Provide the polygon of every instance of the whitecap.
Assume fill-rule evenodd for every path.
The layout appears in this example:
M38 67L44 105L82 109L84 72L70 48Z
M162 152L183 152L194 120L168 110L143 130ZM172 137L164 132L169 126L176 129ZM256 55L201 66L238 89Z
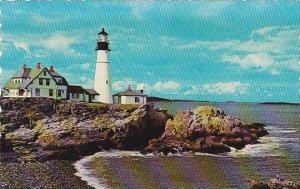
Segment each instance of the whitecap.
M102 181L101 178L97 177L95 171L87 166L87 165L96 155L95 153L94 155L85 157L82 159L78 161L73 164L75 168L77 171L75 174L75 176L77 176L82 179L80 180L86 181L88 185L95 188L96 189L106 189L109 187L104 184L105 183L103 179Z
M229 156L238 157L252 156L253 157L262 157L277 156L281 156L282 154L277 149L281 147L282 147L281 138L277 137L263 137L258 141L261 143L256 144L252 144L246 145L243 149L239 150L234 149L229 153L228 154Z

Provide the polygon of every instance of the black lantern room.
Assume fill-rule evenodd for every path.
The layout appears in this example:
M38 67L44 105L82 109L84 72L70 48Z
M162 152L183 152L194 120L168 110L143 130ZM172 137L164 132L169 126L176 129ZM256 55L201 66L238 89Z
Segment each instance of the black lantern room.
M98 33L98 38L96 48L95 50L97 51L98 50L108 50L109 52L110 48L109 50L108 34L105 30L106 29L102 28L102 31Z

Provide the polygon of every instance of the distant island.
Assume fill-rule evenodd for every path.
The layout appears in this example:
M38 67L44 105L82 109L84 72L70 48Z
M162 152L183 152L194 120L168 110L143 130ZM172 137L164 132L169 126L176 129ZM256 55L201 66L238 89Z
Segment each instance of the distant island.
M284 102L263 102L259 104L272 105L300 105L300 103L296 103Z
M173 102L210 102L208 101L204 101L192 100L176 99L169 99L158 97L153 97L155 96L151 97L149 97L151 96L147 97L147 101L150 102L166 101Z
M159 97L151 96L153 97L148 96L150 97L147 97L147 101L150 102L157 102L161 101L174 102L212 102L210 101L206 101L192 100L176 99L170 99ZM300 103L283 102L260 102L257 104L270 105L300 105ZM244 102L228 101L224 102L227 103L250 103L248 102ZM256 103L254 102L253 102L251 103Z

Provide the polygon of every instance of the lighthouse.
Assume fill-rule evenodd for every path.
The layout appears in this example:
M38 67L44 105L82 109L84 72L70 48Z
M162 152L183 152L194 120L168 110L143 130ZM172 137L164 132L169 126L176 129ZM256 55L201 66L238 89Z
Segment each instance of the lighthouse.
M111 84L110 75L110 70L109 53L110 49L109 48L108 33L102 27L102 31L98 33L98 38L96 48L96 66L95 73L94 88L96 92L100 94L96 99L97 102L109 103L113 103L112 96Z

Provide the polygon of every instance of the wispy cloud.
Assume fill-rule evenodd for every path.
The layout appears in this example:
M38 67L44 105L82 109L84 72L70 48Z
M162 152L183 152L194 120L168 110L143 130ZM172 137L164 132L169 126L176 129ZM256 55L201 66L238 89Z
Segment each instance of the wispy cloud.
M255 53L253 54L249 54L243 57L241 57L237 55L225 55L221 58L225 61L231 63L240 65L241 67L245 69L255 67L253 68L266 69L274 64L275 62L272 57L265 53Z
M239 81L235 81L231 82L222 82L212 83L208 83L201 85L197 86L195 85L189 86L190 89L184 92L184 95L203 95L207 94L222 95L232 95L236 94L243 95L247 94L247 93L249 89L249 84L247 83L243 83Z
M180 84L177 82L173 81L169 81L163 82L164 81L160 81L156 83L155 83L152 88L154 88L152 89L158 92L178 92L180 88Z
M112 84L112 88L116 91L123 91L127 89L130 84L133 87L138 83L131 78L123 78L125 79L114 81Z
M47 50L51 52L62 53L68 56L83 56L73 48L72 49L72 45L82 43L81 38L82 37L77 35L76 37L75 37L69 33L65 32L58 32L50 35L46 34L40 34L38 38L34 34L30 34L30 33L19 36L12 34L6 33L4 34L6 42L9 43L13 44L17 49L23 49L26 53L35 55L40 56L45 56L46 52L45 50ZM31 47L37 47L39 52L43 51L42 55L39 53L35 53L30 50Z
M62 33L56 33L54 34L42 41L41 45L45 48L56 52L60 52L69 55L80 55L80 54L70 47L73 45L77 43L80 43L80 40L72 36L68 36Z
M205 41L199 40L192 43L179 45L177 48L181 50L195 49L199 49L199 51L206 48L212 51L217 51L222 55L218 58L224 62L234 64L238 64L244 69L258 68L267 71L273 75L277 75L280 74L282 69L289 69L294 71L298 71L298 65L300 64L295 64L295 59L298 55L299 47L295 39L297 38L299 32L296 26L286 26L282 27L274 26L272 27L265 27L257 30L253 30L249 36L249 39L244 41L236 40L236 39L225 41Z
M28 53L30 53L29 48L29 47L28 43L22 42L15 42L14 45L16 48L17 49L22 49L26 51Z
M217 82L219 83L208 84L204 84L202 87L203 90L209 93L218 94L246 94L246 93L248 89L249 85L248 83L234 82Z

